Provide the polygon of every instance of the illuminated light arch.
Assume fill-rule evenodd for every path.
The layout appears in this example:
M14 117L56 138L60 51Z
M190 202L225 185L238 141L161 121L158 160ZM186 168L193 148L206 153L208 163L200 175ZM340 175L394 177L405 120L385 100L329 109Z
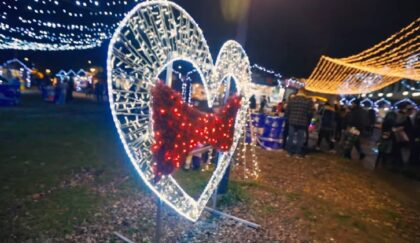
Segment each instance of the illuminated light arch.
M66 76L72 77L77 76L76 72L74 70L70 69L66 74Z
M24 86L28 88L31 87L31 75L33 71L33 70L23 63L23 62L16 58L12 59L7 61L3 64L0 67L0 69L4 69L6 70L1 70L1 74L4 76L11 76L8 78L14 77L19 78L19 79L22 85L24 82ZM12 66L14 64L16 64L21 67L17 68Z
M322 56L309 78L305 81L306 89L315 92L334 94L356 94L372 92L383 88L397 82L402 79L420 80L420 64L419 55L420 47L418 43L418 37L420 33L420 17L412 23L400 31L389 38L373 47L358 54L345 58L334 58Z
M66 72L64 70L60 70L56 75L58 77L62 77L66 76Z
M392 103L384 98L382 98L374 102L375 107L378 108L379 108L381 104L384 104L390 108L392 108Z
M365 107L367 105L365 105L366 103L370 105L368 106L374 108L375 106L374 102L369 98L366 98L364 99L360 102L361 105Z
M84 69L80 69L76 74L79 76L87 76L88 74Z
M67 72L63 70L60 70L55 76L59 78L61 83L63 81L69 78L73 78L73 79L75 83L75 88L77 92L80 92L86 88L87 88L88 84L92 84L93 78L93 76L89 73L83 69L80 69L80 70L76 72L72 69Z
M344 97L340 99L340 104L343 105L351 105L352 103L355 99L354 97Z
M395 103L393 106L394 109L397 109L400 104L407 103L413 106L417 109L418 109L418 107L417 103L410 99L406 98L403 99Z
M139 4L128 13L115 32L109 46L107 63L109 98L114 121L123 144L132 164L147 186L164 202L181 215L192 221L197 220L217 187L233 155L244 128L248 104L248 89L251 82L251 74L249 61L245 52L237 42L233 41L226 42L221 49L215 65L213 61L208 46L201 30L188 13L177 4L167 1L148 1ZM184 191L172 176L165 176L155 183L151 147L153 143L153 137L150 90L156 83L158 76L165 66L175 60L184 60L192 63L201 76L210 107L213 105L221 79L227 75L233 76L237 82L238 90L243 97L242 106L238 113L235 124L234 142L229 152L221 153L218 164L209 182L198 200L194 199Z

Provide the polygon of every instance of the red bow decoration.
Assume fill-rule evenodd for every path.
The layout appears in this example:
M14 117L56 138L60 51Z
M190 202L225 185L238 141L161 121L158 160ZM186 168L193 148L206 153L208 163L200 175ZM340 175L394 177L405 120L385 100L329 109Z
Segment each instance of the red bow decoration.
M210 145L220 151L228 151L233 143L234 125L236 116L240 106L241 98L236 95L229 97L225 105L217 113L208 113L202 112L182 101L182 95L159 81L151 91L152 95L153 125L155 142L152 148L153 156L156 163L155 168L155 174L157 182L162 175L169 175L185 161L189 153L199 145Z

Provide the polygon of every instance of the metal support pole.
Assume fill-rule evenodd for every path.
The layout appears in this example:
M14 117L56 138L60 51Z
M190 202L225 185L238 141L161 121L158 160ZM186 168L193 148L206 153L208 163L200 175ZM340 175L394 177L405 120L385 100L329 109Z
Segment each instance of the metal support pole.
M156 219L156 226L155 237L154 241L155 243L159 243L160 242L160 238L162 233L161 231L162 223L162 201L158 198L156 202L157 206Z
M216 209L217 207L217 199L218 189L216 188L213 194L212 199L213 200L212 203L212 208Z
M127 243L133 243L135 242L131 240L121 234L117 232L114 232L115 237L116 236L123 241Z
M167 86L172 87L172 83L173 67L173 61L167 66L166 75L166 82Z
M246 220L230 215L214 209L212 208L207 207L204 209L212 213L222 217L228 218L234 220L251 228L257 229L261 227L260 225L256 224Z

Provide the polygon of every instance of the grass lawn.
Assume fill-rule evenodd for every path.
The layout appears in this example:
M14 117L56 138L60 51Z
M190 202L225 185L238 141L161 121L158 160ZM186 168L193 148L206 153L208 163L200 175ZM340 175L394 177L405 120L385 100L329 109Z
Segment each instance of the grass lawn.
M94 220L96 214L101 213L103 207L117 200L119 195L129 197L131 193L139 193L137 176L132 171L126 155L119 140L107 105L99 105L87 99L77 99L68 104L61 106L42 102L39 95L24 95L21 106L15 107L1 107L0 112L0 137L1 141L0 156L0 190L0 239L8 239L23 240L32 238L37 239L41 237L62 236L72 232L75 225ZM185 172L180 170L175 176L191 195L198 197L210 177L210 172L204 173L197 171ZM237 201L245 200L249 197L237 181L230 184L231 192L219 198L219 205L229 205ZM128 180L119 185L117 196L112 193L98 193L93 189L128 176Z
M122 147L116 137L112 122L106 106L100 106L87 100L75 100L70 104L62 106L51 104L43 103L38 95L24 95L21 106L13 108L0 108L0 138L1 142L0 155L1 160L0 167L0 206L1 210L0 219L0 239L5 239L15 234L20 235L37 236L41 231L59 235L71 231L73 225L89 218L101 204L104 198L94 194L82 183L78 183L67 186L62 184L67 180L72 180L72 175L88 171L96 175L95 183L104 182L123 173L127 173L125 158Z
M112 231L121 231L135 241L150 242L154 237L155 199L134 173L116 133L107 105L99 105L87 99L77 99L69 104L60 106L42 102L39 95L23 95L22 104L17 107L0 107L0 241L20 242L28 240L39 242L49 241L60 242L64 241L85 242L93 239L100 242L115 241ZM203 215L198 223L194 224L183 220L168 208L164 214L164 241L199 242L289 242L333 241L346 242L420 242L420 212L418 190L414 187L419 183L394 175L373 173L364 169L359 161L348 161L333 155L319 153L302 160L286 157L284 153L257 150L257 157L260 164L261 172L259 181L243 180L240 165L231 174L228 193L218 197L218 208L230 214L261 224L262 229L257 231L246 229L226 220L220 220ZM211 172L189 171L180 170L173 175L191 196L198 197L208 181Z

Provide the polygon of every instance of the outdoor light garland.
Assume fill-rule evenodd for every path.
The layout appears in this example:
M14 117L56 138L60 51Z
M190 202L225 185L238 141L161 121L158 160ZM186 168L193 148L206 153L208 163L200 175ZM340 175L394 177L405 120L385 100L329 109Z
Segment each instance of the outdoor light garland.
M0 6L3 11L0 11L0 49L33 50L38 50L53 51L87 49L100 46L104 40L110 39L117 26L117 22L124 16L128 5L133 3L133 1L82 1L42 0L15 0L13 1L1 1ZM89 16L89 22L82 22ZM64 22L53 21L58 18Z
M168 1L148 1L139 4L131 10L120 24L113 36L109 45L107 67L110 104L113 118L122 142L132 164L147 186L164 202L181 215L192 221L197 220L222 178L236 149L238 142L243 134L249 97L249 89L251 82L251 74L249 60L243 48L236 41L228 41L222 47L215 64L214 64L206 41L201 30L188 13L175 3ZM155 165L152 146L156 143L155 138L156 134L153 128L153 108L151 92L158 82L158 76L165 70L167 66L178 60L190 62L200 75L210 108L212 107L222 81L227 77L233 77L236 82L238 93L241 97L241 106L237 114L234 124L232 144L227 152L219 152L217 165L208 183L200 197L196 200L186 193L171 175L163 176L156 182Z
M46 43L31 41L27 41L20 39L12 37L7 37L0 33L0 49L28 50L51 51L79 50L92 48L99 47L103 42L98 40L93 40L90 42L86 42L78 44L72 43L74 44L51 43Z
M420 82L417 81L417 83L416 81L417 85L413 85L413 86L407 83L408 81L409 80L404 80L401 82L404 87L411 91L417 92L420 91L420 84L419 84Z
M402 79L420 80L420 48L418 39L420 32L420 17L418 19L391 37L373 47L358 54L345 58L331 58L326 56L322 56L315 69L305 83L308 90L316 92L335 94L355 94L372 92L381 89Z
M156 163L155 172L156 180L160 180L163 175L171 175L186 159L189 153L200 145L210 145L220 151L228 152L233 142L233 132L236 115L240 107L241 99L239 96L231 96L220 111L213 113L208 113L202 112L184 102L181 94L173 90L165 84L158 82L152 90L152 108L153 116L154 142L152 148L153 154L153 158Z
M293 78L289 78L284 80L284 86L286 87L290 87L298 89L302 88L306 85L304 83L297 79Z
M258 70L274 76L279 79L281 79L283 76L281 74L269 69L267 69L264 67L257 64L253 64L251 68L253 69L257 69Z
M246 155L248 146L246 133L244 134L243 141L242 158L244 173L244 179L249 179L249 177L253 178L254 179L258 179L261 171L260 170L258 160L256 155L257 137L257 132L253 125L252 124L251 112L252 111L248 110L247 115L247 125L249 129L250 135L251 166L247 164L247 159Z

